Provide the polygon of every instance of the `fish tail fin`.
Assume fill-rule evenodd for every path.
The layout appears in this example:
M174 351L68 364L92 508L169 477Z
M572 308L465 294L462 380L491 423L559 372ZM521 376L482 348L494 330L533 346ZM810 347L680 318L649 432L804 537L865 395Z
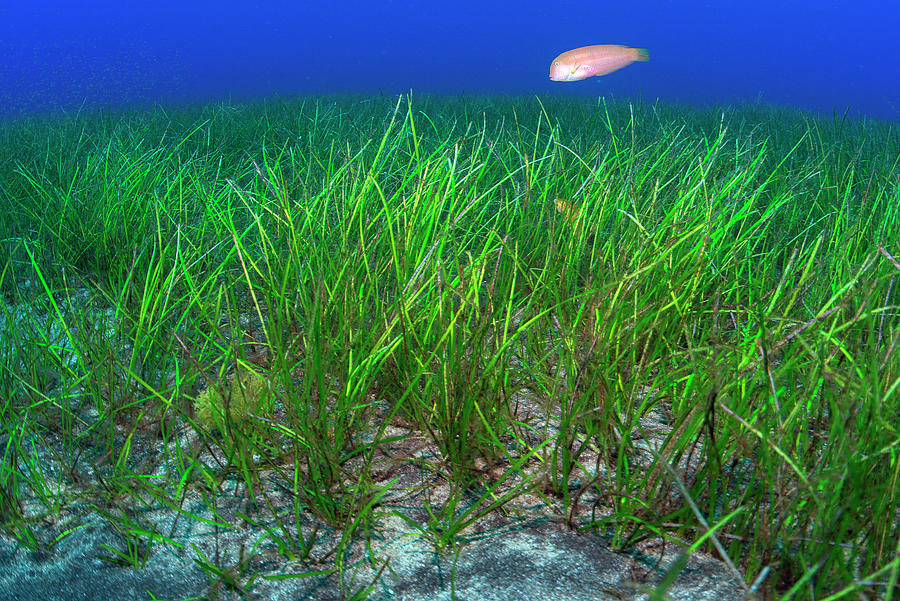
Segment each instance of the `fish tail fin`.
M649 50L642 48L638 48L640 49L636 49L637 53L637 61L649 61Z

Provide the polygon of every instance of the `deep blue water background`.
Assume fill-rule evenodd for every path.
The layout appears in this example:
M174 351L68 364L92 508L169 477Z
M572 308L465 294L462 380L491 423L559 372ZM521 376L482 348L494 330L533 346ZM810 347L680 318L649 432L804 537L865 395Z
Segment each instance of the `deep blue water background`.
M284 0L261 2L162 0L157 2L0 0L0 113L4 115L100 107L243 100L281 95L336 92L553 94L595 97L600 95L702 104L748 100L800 107L830 114L835 111L900 121L900 0L761 0L586 2L543 0L492 1ZM549 82L549 62L562 51L598 42L649 48L650 60L605 76L572 83Z

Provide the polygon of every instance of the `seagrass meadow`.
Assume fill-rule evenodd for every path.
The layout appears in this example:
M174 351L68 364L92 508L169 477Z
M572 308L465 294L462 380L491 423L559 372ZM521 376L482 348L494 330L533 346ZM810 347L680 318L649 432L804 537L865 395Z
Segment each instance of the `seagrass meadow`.
M468 529L496 514L513 515L526 496L567 526L623 552L650 541L716 556L753 596L766 599L897 599L900 568L900 134L896 123L809 114L757 104L699 109L674 105L548 98L343 95L226 105L24 118L0 124L0 288L4 297L0 346L0 535L25 549L49 554L91 514L114 525L121 538L102 559L137 569L175 542L169 531L140 516L142 507L164 507L183 521L202 519L184 500L198 496L213 513L227 483L245 497L241 518L258 529L257 543L230 566L198 550L193 558L209 574L215 595L248 590L268 575L250 568L256 551L304 564L307 573L346 573L353 541L365 541L386 516L399 517L442 552L457 552ZM389 500L402 492L424 518L396 509ZM411 483L395 475L410 464L430 479ZM651 588L651 598L665 599L668 576ZM346 589L346 598L364 599L372 588ZM435 480L447 491L438 498L427 493ZM239 526L219 515L222 530ZM431 452L409 452L413 440Z

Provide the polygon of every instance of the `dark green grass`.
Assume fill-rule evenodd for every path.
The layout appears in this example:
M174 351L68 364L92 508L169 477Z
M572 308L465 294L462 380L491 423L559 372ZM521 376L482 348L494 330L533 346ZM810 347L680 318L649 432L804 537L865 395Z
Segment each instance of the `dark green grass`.
M460 530L524 491L539 494L571 515L587 489L603 497L607 511L572 528L599 531L621 550L652 536L715 553L768 599L893 598L900 568L898 506L900 284L900 142L895 125L835 117L830 120L757 105L698 111L679 106L537 99L343 96L147 113L32 120L0 126L0 269L5 321L0 363L0 527L32 550L51 547L59 539L38 536L35 523L77 499L53 492L102 455L103 475L76 495L99 508L147 495L166 503L196 480L215 484L236 471L264 517L268 498L262 470L273 471L297 501L293 509L342 530L333 569L343 571L341 548L374 525L389 484L376 479L376 459L393 419L411 422L440 452L430 468L453 482L453 494L417 527L440 548L455 548ZM128 542L109 559L139 566L163 536L106 511ZM237 367L267 382L249 426L228 392ZM224 433L198 421L194 404L205 386L222 392ZM224 466L205 465L176 435L186 422L227 459ZM286 558L304 559L317 542L282 527L267 532ZM150 433L175 453L148 467L131 454L130 442ZM640 420L656 411L671 425L647 462L636 440L652 438ZM547 423L522 423L512 409L523 394L545 408ZM236 588L235 575L198 558L219 581ZM58 467L51 474L38 458L38 448L51 449ZM502 477L488 477L478 465L506 465ZM162 465L167 478L150 486L145 475ZM560 214L557 197L574 207ZM42 511L23 509L36 498Z

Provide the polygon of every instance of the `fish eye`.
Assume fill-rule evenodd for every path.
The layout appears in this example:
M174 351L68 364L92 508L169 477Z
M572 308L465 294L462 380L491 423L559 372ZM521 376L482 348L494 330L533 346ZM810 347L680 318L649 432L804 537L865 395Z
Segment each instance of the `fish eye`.
M559 66L560 64L560 62L559 61L555 61L554 64L554 66Z

